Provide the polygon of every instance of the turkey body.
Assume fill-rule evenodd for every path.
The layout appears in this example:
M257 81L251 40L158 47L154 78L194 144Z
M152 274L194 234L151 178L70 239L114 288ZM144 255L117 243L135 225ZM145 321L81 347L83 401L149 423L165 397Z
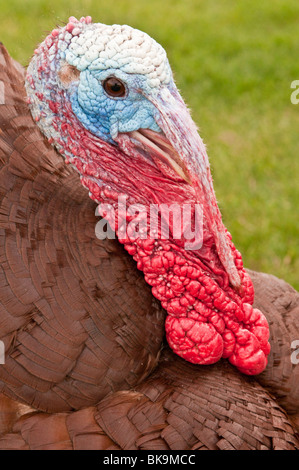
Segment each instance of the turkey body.
M296 415L299 403L298 367L290 361L291 343L299 337L299 294L287 284L271 276L250 272L256 291L255 305L265 313L269 322L272 348L266 370L258 377L246 377L224 361L211 366L192 365L175 356L163 342L165 313L154 298L134 262L116 240L98 240L95 236L96 204L89 199L76 171L66 166L62 157L46 142L29 113L24 88L24 72L1 45L0 66L0 79L4 86L4 97L0 106L0 151L1 297L0 338L5 346L5 364L0 365L0 449L299 449L296 427Z

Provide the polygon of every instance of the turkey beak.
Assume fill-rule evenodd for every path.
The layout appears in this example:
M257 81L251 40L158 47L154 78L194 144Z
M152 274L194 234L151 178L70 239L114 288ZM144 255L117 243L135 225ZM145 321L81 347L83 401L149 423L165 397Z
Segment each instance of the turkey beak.
M180 157L168 140L163 134L155 132L149 129L139 129L138 131L134 131L127 133L131 138L139 142L149 153L158 168L161 166L160 163L164 164L171 168L178 177L191 185L191 181L187 169Z
M195 124L186 105L175 86L171 88L162 88L157 97L150 98L158 111L157 123L162 130L168 143L168 148L173 150L169 154L170 158L176 156L173 160L183 169L185 181L195 187L199 184L205 187L208 193L213 192L213 188L208 158L205 147L199 135Z

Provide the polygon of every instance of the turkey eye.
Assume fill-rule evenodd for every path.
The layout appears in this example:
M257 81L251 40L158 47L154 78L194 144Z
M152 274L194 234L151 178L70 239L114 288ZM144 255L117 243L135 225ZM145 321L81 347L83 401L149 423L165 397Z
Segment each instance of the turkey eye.
M104 81L103 85L104 89L109 96L114 97L124 97L126 93L126 89L125 86L122 81L114 77L109 77Z

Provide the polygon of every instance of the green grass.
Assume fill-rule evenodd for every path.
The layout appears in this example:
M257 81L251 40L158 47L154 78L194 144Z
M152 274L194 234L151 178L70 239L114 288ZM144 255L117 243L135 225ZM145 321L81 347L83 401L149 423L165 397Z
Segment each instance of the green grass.
M101 0L51 0L0 0L0 38L15 59L26 65L37 43L41 41L47 32L66 21L69 16L91 15L95 21L106 23L126 23L145 31L163 45L167 51L179 87L192 112L194 118L207 145L212 168L216 193L226 226L231 232L235 243L242 253L245 265L250 268L274 274L285 279L299 290L299 222L298 217L299 195L299 157L298 153L299 105L290 104L291 82L299 77L299 0L272 0L266 3L255 0L183 0L116 0L112 2Z

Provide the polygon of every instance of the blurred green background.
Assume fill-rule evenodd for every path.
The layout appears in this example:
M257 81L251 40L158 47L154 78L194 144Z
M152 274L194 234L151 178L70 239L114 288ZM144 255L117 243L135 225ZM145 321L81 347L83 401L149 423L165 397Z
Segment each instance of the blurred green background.
M273 0L269 2L254 0L124 0L50 0L0 0L0 38L14 58L26 66L35 47L49 31L67 21L69 16L91 15L96 22L126 24L145 31L162 44L167 51L178 86L192 111L193 117L207 146L213 173L215 189L225 224L232 233L234 242L243 255L244 264L249 268L270 273L283 278L299 290L299 222L298 217L299 183L299 106L291 103L291 82L299 78L299 0Z

